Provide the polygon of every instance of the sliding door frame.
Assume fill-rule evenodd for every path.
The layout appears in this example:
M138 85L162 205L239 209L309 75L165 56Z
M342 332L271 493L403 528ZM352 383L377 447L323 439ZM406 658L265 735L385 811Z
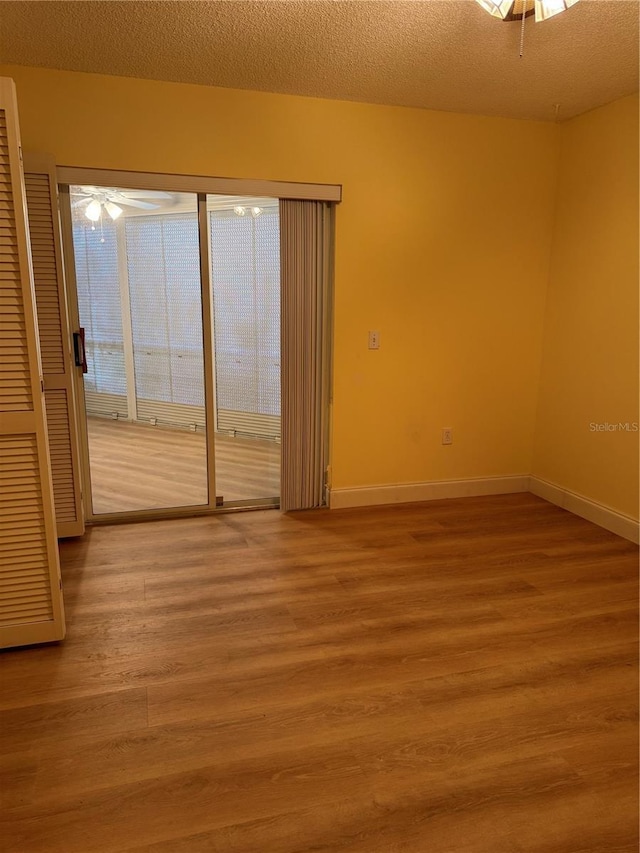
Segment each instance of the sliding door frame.
M213 368L212 307L209 261L208 230L203 231L201 226L206 225L206 194L196 194L199 232L199 262L202 322L205 407L205 427L207 487L207 501L201 504L107 513L95 513L93 508L89 444L83 378L77 367L74 370L74 391L79 419L79 430L82 460L82 485L84 508L86 521L92 524L147 520L206 514L222 509L216 503L215 472L215 431L209 415L215 392ZM59 184L59 190L65 265L65 278L67 285L71 324L73 329L80 328L69 184ZM119 236L119 270L122 265L121 240ZM124 306L125 312L129 307L128 294ZM93 186L103 186L99 182L94 181ZM125 358L127 358L127 346L125 341ZM223 509L234 507L228 504ZM124 289L121 284L120 295ZM125 338L128 331L124 328Z
M342 189L341 185L229 178L142 172L68 166L56 166L58 184L77 185L120 186L132 189L145 189L198 194L214 194L265 197L334 202L339 203L342 198Z
M72 219L69 189L71 185L113 186L195 194L197 198L200 251L200 269L205 395L208 498L207 504L97 514L93 512L86 412L82 375L76 367L73 371L76 408L79 418L78 431L83 462L82 469L83 497L85 520L90 524L131 522L193 516L232 511L279 507L280 499L264 498L217 503L215 484L215 394L214 335L209 234L209 221L206 206L207 194L221 195L252 196L333 202L338 204L342 197L342 185L302 183L139 172L67 166L58 166L57 170L68 304L72 329L80 328L74 255ZM332 313L327 307L327 322ZM328 427L324 440L329 441ZM328 411L322 415L329 419ZM332 346L327 339L326 346Z
M216 493L215 466L215 444L216 422L215 358L212 289L211 284L211 268L209 227L206 206L206 194L197 193L201 296L203 337L203 353L205 386L204 391L208 496L208 505L211 510L218 506Z
M127 409L128 420L137 420L137 397L134 384L132 380L135 375L135 367L131 313L130 292L126 251L126 239L124 221L120 219L115 221L115 230L117 249L118 272L123 338L123 352L125 365Z
M71 335L80 328L78 300L75 271L75 256L73 242L71 207L69 187L58 184L58 193L61 231L62 235L64 275ZM88 463L89 453L84 392L82 378L75 363L72 367L74 400L77 418L77 433L79 442L81 463L80 467L81 495L85 523L91 523L93 515L90 474Z

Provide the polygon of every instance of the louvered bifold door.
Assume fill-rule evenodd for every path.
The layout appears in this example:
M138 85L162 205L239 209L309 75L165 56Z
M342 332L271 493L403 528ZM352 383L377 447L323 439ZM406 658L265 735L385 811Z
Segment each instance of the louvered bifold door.
M0 77L0 648L62 639L64 635L64 622L48 444L41 379L41 372L24 187L21 162L15 88L12 80Z
M44 380L46 413L54 495L57 533L58 538L83 535L84 530L82 507L78 435L72 383L71 343L63 275L61 240L59 227L55 162L49 155L24 153L24 172L41 357Z

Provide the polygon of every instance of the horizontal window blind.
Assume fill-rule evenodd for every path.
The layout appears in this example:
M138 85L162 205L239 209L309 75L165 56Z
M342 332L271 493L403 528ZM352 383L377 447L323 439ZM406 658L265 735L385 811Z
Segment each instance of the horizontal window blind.
M150 411L150 401L155 401L204 408L204 380L202 320L200 285L198 220L195 212L191 214L133 217L125 221L127 264L132 323L136 396L147 403L146 410Z
M88 372L85 376L85 388L88 392L117 395L125 401L127 392L117 248L115 225L108 217L103 217L103 222L93 230L89 221L80 213L73 225L73 235L80 324L85 329Z
M279 213L276 209L266 209L258 216L238 216L232 211L210 211L211 269L213 295L216 368L216 397L218 410L280 417L280 284Z
M205 427L202 315L200 284L198 216L196 212L128 215L114 223L106 217L93 229L82 212L75 215L74 238L80 319L86 331L89 372L85 378L85 398L88 414L127 417L127 390L135 390L137 419L178 426ZM209 210L211 268L213 298L217 424L221 430L274 438L280 436L280 241L278 207L262 207L259 216L239 216L230 208ZM122 314L130 308L131 342L123 339L130 319ZM127 352L134 354L129 361L130 375L126 374Z

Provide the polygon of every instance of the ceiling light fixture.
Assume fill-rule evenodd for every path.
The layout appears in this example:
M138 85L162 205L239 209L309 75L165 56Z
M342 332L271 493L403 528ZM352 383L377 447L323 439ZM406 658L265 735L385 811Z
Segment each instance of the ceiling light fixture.
M123 212L123 209L114 203L107 200L104 205L105 208L112 220L116 220Z
M475 0L479 5L493 16L505 21L521 21L520 46L519 56L523 56L525 20L533 14L536 22L544 21L566 10L576 4L579 0Z
M99 220L101 213L101 206L100 202L94 199L90 202L85 210L85 214L87 218L93 222L95 222Z
M116 220L123 212L122 208L116 204L110 201L101 201L97 199L92 199L85 209L85 216L93 222L100 220L101 218L103 207L107 212L112 220Z
M249 213L254 219L262 214L263 210L261 207L254 206L249 208L242 206L236 206L233 208L235 215L242 217L246 216Z
M116 188L105 188L94 186L73 186L70 193L73 198L72 207L79 208L88 205L84 210L85 216L93 222L101 220L103 211L106 211L112 220L118 219L129 207L151 211L175 202L178 197L167 192L150 190L123 190Z
M524 12L524 17L535 15L536 22L544 21L564 11L574 5L579 0L476 0L484 9L492 15L506 21L521 20Z

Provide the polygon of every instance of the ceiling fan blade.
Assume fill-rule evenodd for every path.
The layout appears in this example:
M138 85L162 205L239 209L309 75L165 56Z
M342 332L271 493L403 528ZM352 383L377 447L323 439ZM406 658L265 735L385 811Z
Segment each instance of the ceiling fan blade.
M115 198L116 202L129 206L142 209L150 210L159 208L159 205L157 204L141 201L136 199L120 198Z
M91 196L87 196L85 197L81 197L79 200L72 202L72 207L75 208L87 203L91 200Z
M102 193L105 191L104 189L99 187L93 186L80 185L76 185L72 188L77 192L71 192L71 195L94 195Z
M128 198L153 199L151 198L164 199L170 199L172 194L162 191L140 190L123 190L118 192L121 197Z

